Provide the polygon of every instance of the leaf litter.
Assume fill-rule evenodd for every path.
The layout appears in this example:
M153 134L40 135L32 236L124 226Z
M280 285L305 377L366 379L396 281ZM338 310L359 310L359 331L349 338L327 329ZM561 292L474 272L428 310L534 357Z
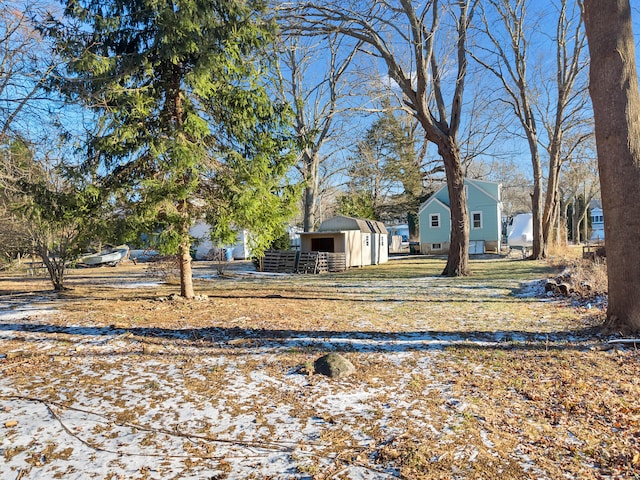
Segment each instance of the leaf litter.
M335 275L256 275L238 269L218 278L210 264L195 265L199 300L186 302L171 296L177 285L145 279L144 265L70 272L70 290L52 297L42 279L0 277L0 370L1 479L302 478L316 479L457 478L636 478L640 473L640 424L638 354L634 348L599 349L610 337L597 332L604 313L544 295L540 278L553 273L548 265L537 262L482 260L473 262L474 276L461 279L440 278L441 260L409 258ZM356 366L356 374L337 381L312 373L313 360L330 351L342 353Z

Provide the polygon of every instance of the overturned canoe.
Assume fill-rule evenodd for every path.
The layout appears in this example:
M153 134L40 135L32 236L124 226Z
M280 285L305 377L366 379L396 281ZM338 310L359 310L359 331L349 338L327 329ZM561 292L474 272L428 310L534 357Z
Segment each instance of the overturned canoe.
M129 247L125 245L121 245L108 250L104 250L99 253L91 254L81 257L77 262L86 265L99 265L104 264L115 265L128 256L129 251Z

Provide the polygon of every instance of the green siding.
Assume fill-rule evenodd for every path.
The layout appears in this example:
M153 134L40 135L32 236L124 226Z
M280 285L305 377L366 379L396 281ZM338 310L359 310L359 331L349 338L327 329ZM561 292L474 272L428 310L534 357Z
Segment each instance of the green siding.
M422 212L420 216L420 243L441 243L448 242L449 240L451 225L450 210L443 205L435 201L430 204L428 209ZM430 219L432 214L440 214L440 228L434 228L430 227Z
M481 240L498 242L501 235L501 223L499 202L495 199L499 199L499 184L491 182L474 180L466 181L467 189L469 218L471 226L469 240L474 241ZM434 197L445 205L450 205L447 188L442 188L429 199L420 213L420 243L443 243L449 241L450 231L450 211L440 203L433 200ZM441 228L437 229L429 228L429 222L430 214L439 213L441 220ZM481 212L482 228L473 228L473 212Z

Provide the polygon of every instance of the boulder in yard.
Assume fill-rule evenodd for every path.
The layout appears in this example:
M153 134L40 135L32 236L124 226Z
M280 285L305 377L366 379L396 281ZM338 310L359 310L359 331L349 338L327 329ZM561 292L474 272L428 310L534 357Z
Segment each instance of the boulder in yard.
M317 359L314 363L314 368L315 372L325 375L331 378L343 378L355 372L355 367L350 361L341 355L336 353L330 353Z

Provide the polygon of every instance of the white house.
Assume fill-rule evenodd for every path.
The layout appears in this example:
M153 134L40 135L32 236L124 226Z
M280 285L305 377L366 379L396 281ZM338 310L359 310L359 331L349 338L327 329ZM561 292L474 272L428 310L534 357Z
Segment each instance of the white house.
M408 224L396 224L398 225L386 226L389 233L389 253L401 253L409 250L409 228Z
M604 222L603 211L601 207L596 207L591 209L591 225L592 231L590 239L592 241L603 241L605 237L604 226Z
M203 222L199 222L190 227L190 235L194 237L196 250L195 255L196 260L203 260L208 258L209 254L213 247L210 237L210 226ZM248 243L249 232L243 230L239 230L237 235L235 244L225 247L233 253L226 258L229 259L243 260L250 257L251 253Z

